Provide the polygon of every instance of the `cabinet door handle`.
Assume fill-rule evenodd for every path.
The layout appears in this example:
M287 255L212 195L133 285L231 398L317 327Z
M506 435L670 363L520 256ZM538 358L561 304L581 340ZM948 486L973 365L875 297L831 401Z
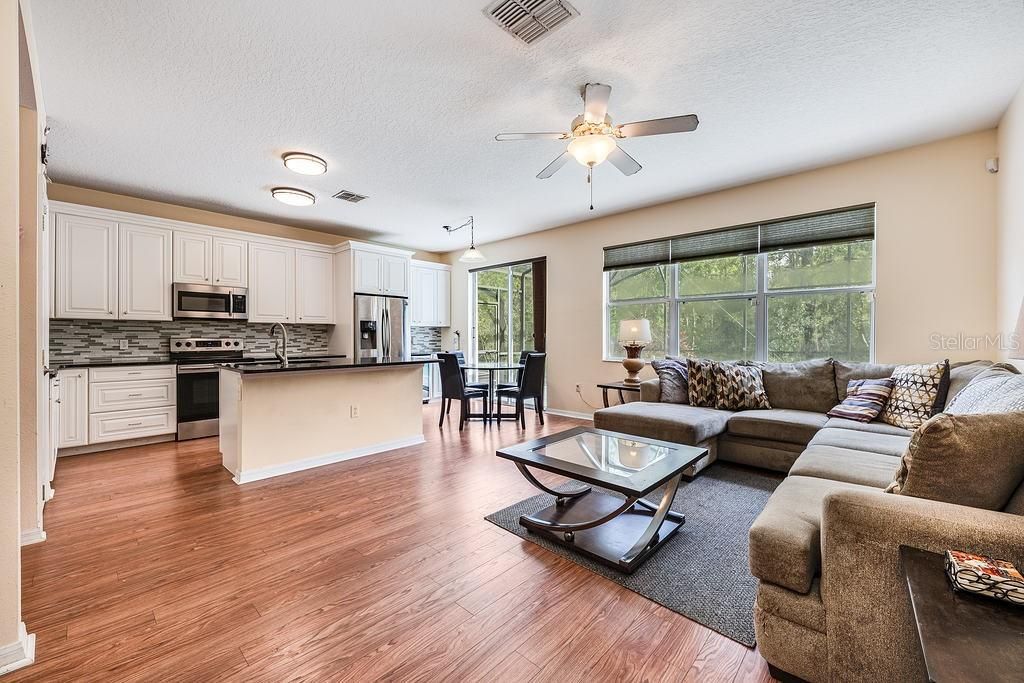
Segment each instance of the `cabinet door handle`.
M138 393L131 393L127 395L129 396L127 397L132 398L140 397L144 394Z
M132 423L128 423L127 426L130 427L136 427L141 426L144 424L141 422L136 422Z

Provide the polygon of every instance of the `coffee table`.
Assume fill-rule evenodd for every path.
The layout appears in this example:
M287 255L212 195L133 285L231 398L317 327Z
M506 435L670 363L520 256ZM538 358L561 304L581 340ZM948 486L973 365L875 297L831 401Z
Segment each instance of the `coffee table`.
M707 454L707 449L586 427L572 429L498 450L496 455L514 462L523 476L538 489L556 497L555 503L534 514L520 517L520 524L531 532L626 573L631 573L674 536L685 522L685 515L670 510L684 471ZM530 471L530 467L550 472L590 485L567 491L557 491L542 484ZM665 490L658 504L648 500L644 496L665 484ZM624 495L625 499L594 490L592 485Z

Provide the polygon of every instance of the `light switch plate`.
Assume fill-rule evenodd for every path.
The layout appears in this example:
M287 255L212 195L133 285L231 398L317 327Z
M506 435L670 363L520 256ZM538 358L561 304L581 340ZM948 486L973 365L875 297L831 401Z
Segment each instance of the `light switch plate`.
M350 406L350 417L354 419L360 417L360 410L358 405L354 404Z

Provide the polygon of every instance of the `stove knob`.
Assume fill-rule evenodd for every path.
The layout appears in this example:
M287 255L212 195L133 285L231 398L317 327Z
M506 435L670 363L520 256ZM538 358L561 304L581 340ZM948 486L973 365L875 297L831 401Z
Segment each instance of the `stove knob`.
M175 346L177 347L181 347L182 346L182 342L178 341L179 342L175 342Z
M187 347L191 347L192 346L192 342L185 342L185 346Z
M240 346L240 342L239 341L235 341L233 345L237 347Z

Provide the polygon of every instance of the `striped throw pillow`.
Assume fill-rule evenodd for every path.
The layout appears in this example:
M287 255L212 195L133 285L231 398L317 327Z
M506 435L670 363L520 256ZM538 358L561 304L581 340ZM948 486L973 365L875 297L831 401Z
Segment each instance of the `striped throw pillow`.
M846 399L841 403L828 412L828 416L849 419L861 422L869 422L877 418L882 411L892 392L894 383L891 379L867 379L865 380L851 380L848 384Z

